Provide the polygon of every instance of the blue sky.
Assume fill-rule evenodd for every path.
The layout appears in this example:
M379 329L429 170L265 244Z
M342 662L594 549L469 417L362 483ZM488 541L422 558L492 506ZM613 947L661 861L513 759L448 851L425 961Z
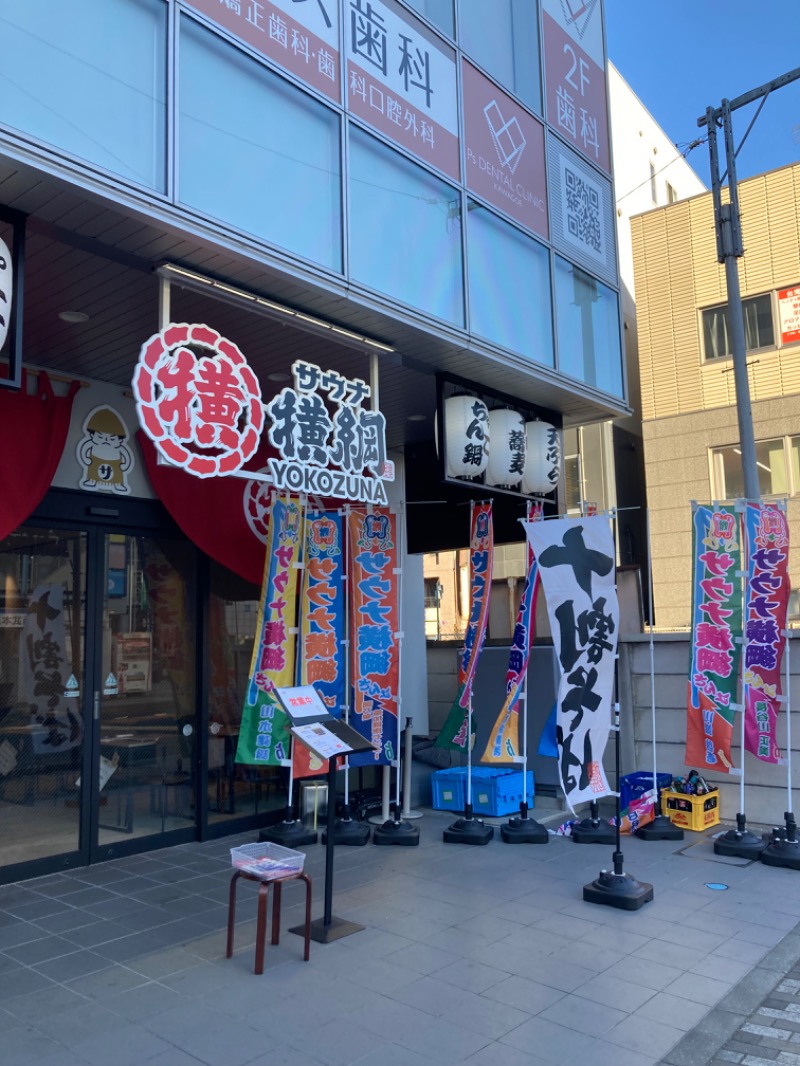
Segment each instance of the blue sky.
M719 107L724 97L731 100L800 66L800 0L674 0L670 3L658 3L654 0L604 0L608 57L670 139L681 148L706 133L695 122L708 106ZM738 179L800 161L800 79L776 90L769 97L737 157ZM705 183L710 183L708 147L705 143L689 152L686 159ZM750 104L734 112L734 136L738 147L758 104Z

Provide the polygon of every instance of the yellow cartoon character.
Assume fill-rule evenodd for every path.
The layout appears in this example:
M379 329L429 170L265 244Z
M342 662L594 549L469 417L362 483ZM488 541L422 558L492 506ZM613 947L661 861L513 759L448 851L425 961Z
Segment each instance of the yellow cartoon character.
M127 473L133 465L133 457L125 442L130 435L121 417L109 407L97 407L89 414L84 424L84 436L78 443L77 456L85 474L79 485L83 488L96 491L112 491L126 494L131 492L127 482Z

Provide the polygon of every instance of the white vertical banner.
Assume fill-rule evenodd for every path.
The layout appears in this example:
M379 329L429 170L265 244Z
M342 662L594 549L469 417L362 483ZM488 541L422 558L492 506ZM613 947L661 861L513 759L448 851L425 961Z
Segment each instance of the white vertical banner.
M611 524L607 515L523 523L529 544L536 555L550 621L562 673L558 692L557 733L561 784L570 807L613 793L601 764L611 725L619 619L615 574L615 551Z

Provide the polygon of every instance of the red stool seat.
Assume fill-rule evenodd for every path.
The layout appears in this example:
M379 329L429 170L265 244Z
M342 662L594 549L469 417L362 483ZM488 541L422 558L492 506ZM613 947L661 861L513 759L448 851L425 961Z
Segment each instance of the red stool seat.
M236 900L236 889L239 878L243 878L259 883L257 914L255 965L254 974L263 974L264 964L267 914L269 887L274 885L271 943L276 946L279 942L282 885L287 881L298 880L305 882L306 888L306 899L304 933L304 961L308 961L310 956L310 939L312 884L309 875L300 872L281 879L263 880L257 876L238 869L233 875L230 882L226 957L229 958L233 955Z

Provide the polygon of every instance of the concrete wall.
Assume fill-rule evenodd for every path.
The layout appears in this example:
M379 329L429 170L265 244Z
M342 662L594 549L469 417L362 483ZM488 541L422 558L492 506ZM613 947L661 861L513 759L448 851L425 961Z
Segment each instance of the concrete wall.
M657 770L684 776L690 768L685 764L686 704L690 648L688 634L654 634L653 655L655 683ZM620 642L619 694L621 713L621 773L652 770L652 697L649 637L643 636L623 636ZM768 826L782 821L787 802L786 767L766 764L746 753L745 766L745 809L749 822ZM431 736L439 732L456 692L458 645L428 645L428 687ZM793 760L800 761L800 632L790 641ZM740 778L736 776L710 773L704 775L709 782L719 786L722 821L731 824L739 810ZM615 780L614 735L612 732L603 761L610 782ZM733 764L740 765L738 715L734 729ZM779 722L778 739L783 750L786 746L786 715ZM800 802L800 788L795 788L793 804L796 811Z
M686 704L690 646L688 634L656 634L653 639L655 686L657 770L683 776L689 769L684 762L686 722ZM625 638L620 646L620 690L623 701L627 688L633 715L633 760L635 770L652 770L652 733L650 651L648 636ZM766 824L781 823L787 802L787 767L767 764L746 753L745 760L745 807L749 822ZM790 641L792 728L793 760L797 760L800 753L800 633ZM709 773L704 777L720 787L722 819L731 823L739 809L739 776ZM741 765L739 752L740 720L738 714L734 727L733 764ZM786 716L779 720L778 741L784 751L786 744ZM800 789L794 788L794 808L800 800ZM623 758L623 771L630 770Z

